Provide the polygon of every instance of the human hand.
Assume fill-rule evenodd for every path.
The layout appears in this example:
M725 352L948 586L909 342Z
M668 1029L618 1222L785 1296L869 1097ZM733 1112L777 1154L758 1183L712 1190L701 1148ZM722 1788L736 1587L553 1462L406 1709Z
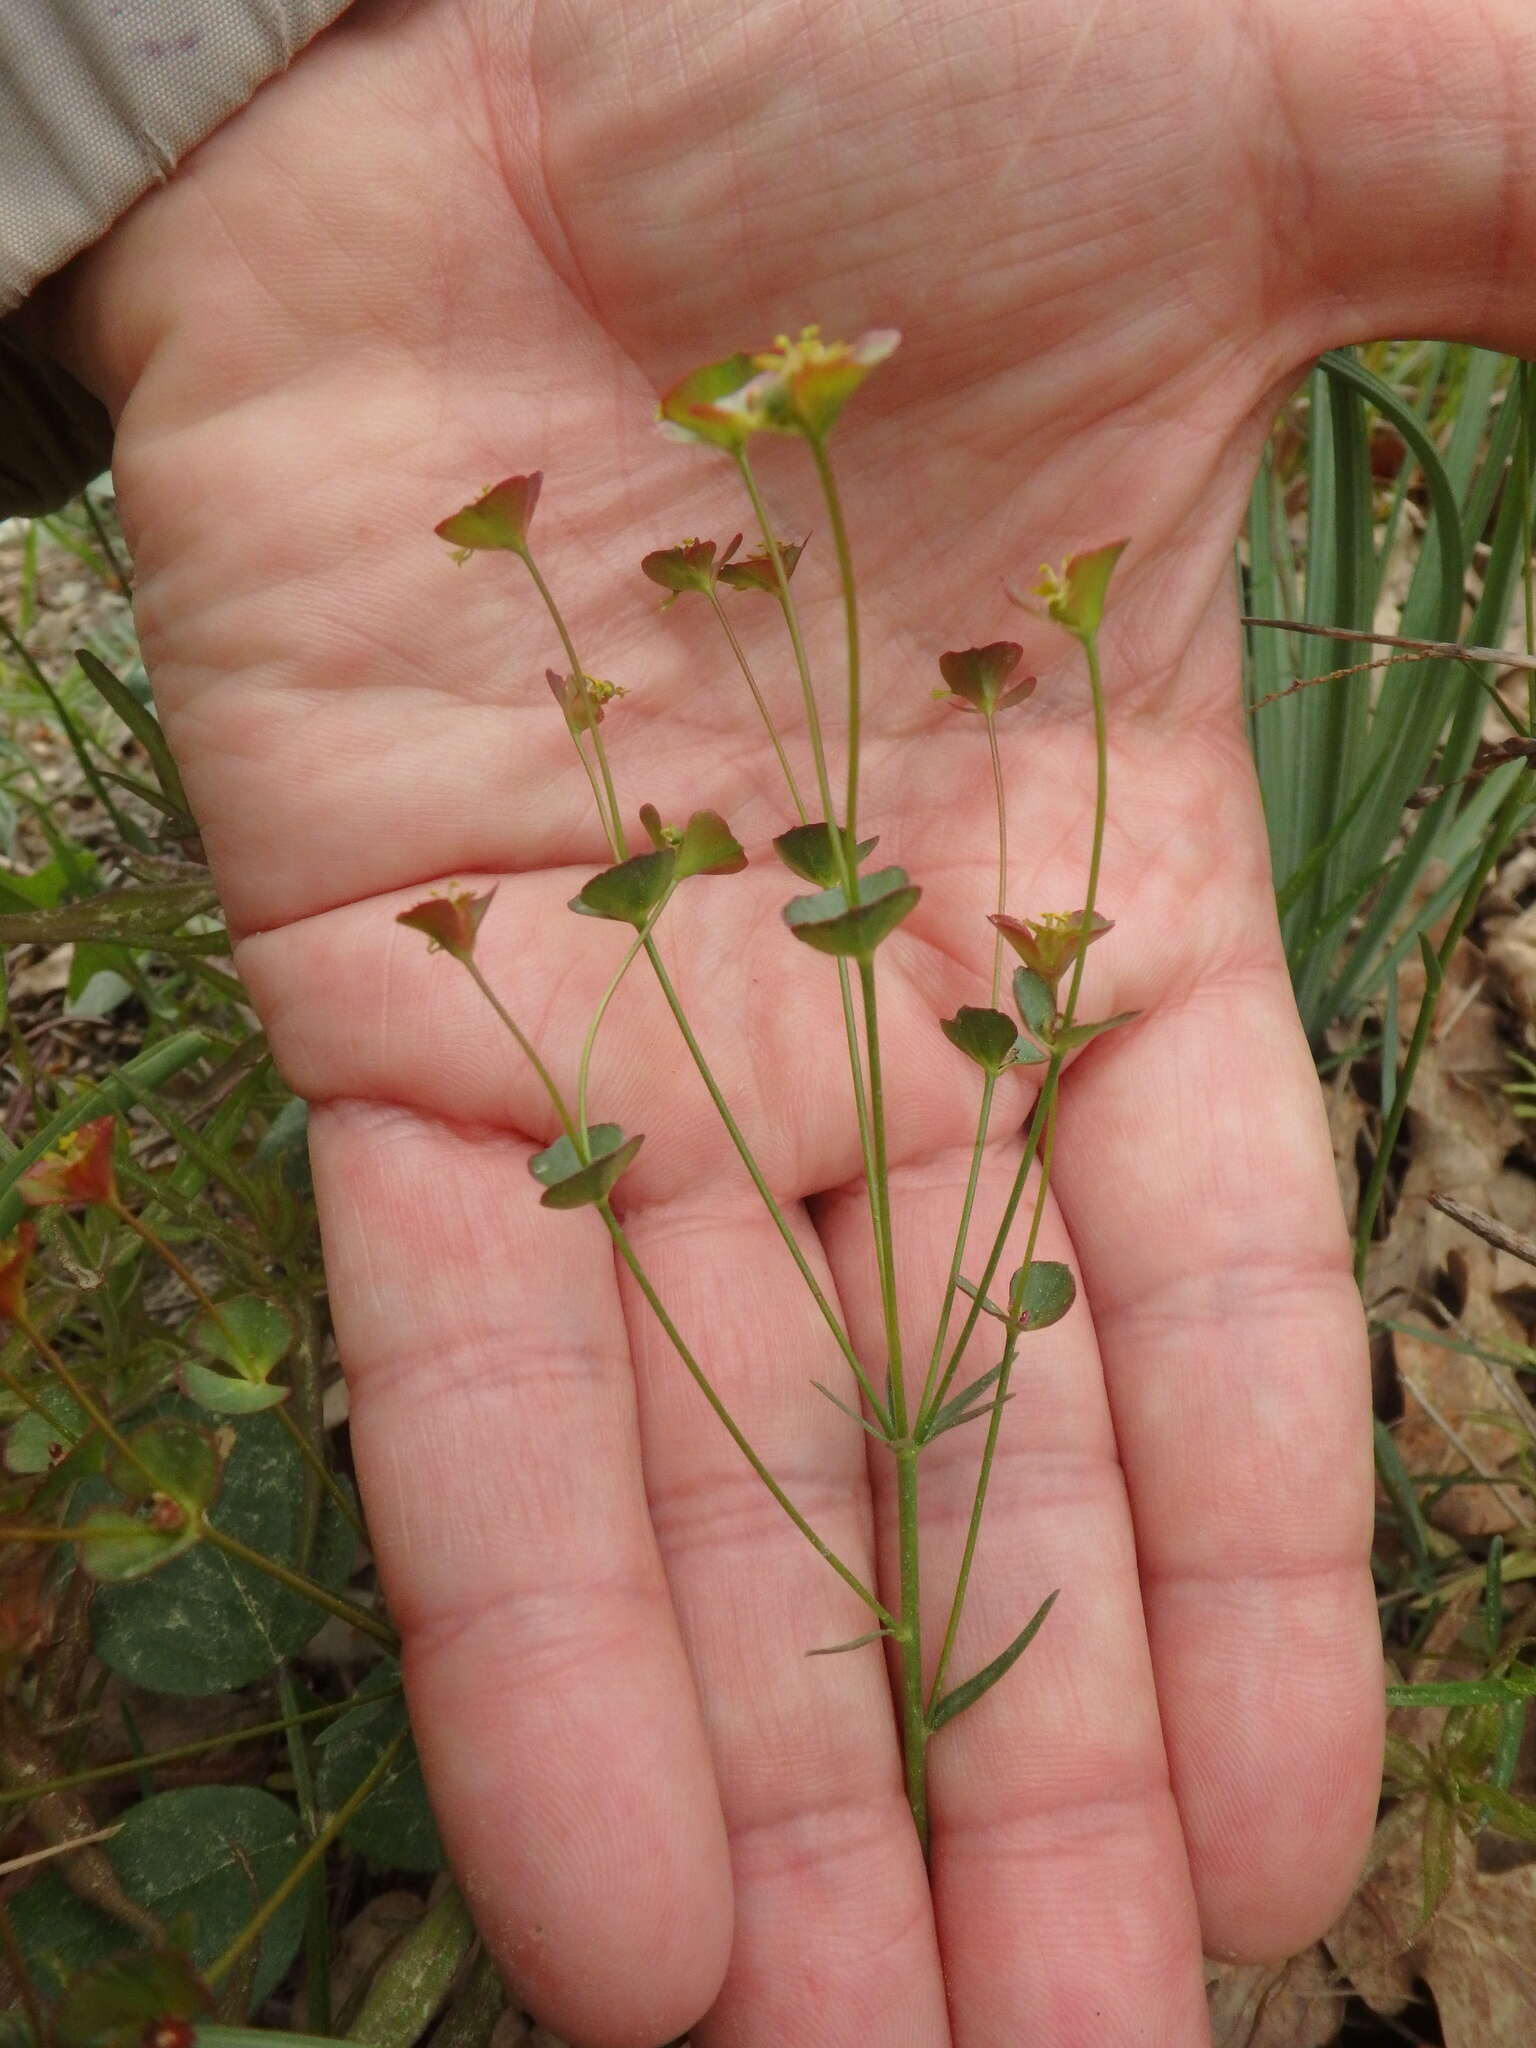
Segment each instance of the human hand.
M1502 221L1497 152L1456 110L1477 98L1481 47L1444 54L1433 86L1406 66L1415 9L1251 7L797 7L361 4L63 280L58 307L87 373L121 411L117 484L136 556L141 636L257 1002L287 1076L305 1094L357 1459L437 1810L470 1904L523 1999L577 2043L650 2048L693 2022L696 2048L1194 2042L1205 2036L1199 1948L1272 1955L1305 1943L1343 1902L1372 1826L1380 1723L1364 1348L1313 1072L1291 1005L1239 703L1230 546L1275 398L1322 345L1416 326L1518 341L1520 308L1476 230ZM931 1885L904 1804L888 1679L876 1650L809 1663L800 1652L859 1632L863 1611L777 1515L615 1270L596 1218L541 1211L524 1168L551 1119L465 982L392 919L429 882L500 879L480 946L492 980L567 1069L614 951L563 904L606 849L541 671L559 652L514 563L448 567L430 525L507 469L546 469L538 538L587 662L635 689L608 725L625 806L720 807L755 863L669 911L661 944L748 1135L870 1357L880 1349L869 1227L825 967L781 932L787 877L763 851L790 818L756 725L704 618L656 618L641 551L745 524L725 466L657 440L654 391L695 362L805 318L907 334L838 439L867 608L867 821L927 894L881 957L900 1267L911 1326L932 1324L972 1134L975 1080L934 1021L985 984L994 850L978 730L931 705L939 650L1022 631L999 586L1072 547L1130 534L1105 642L1114 753L1102 903L1117 931L1090 955L1084 1015L1143 1010L1069 1076L1046 1253L1078 1260L1088 1304L1030 1346L1011 1411L955 1671L984 1662L1059 1585L1051 1620L1010 1679L934 1743ZM811 1517L867 1577L887 1551L886 1457L810 1390L839 1361L640 976L598 1048L594 1108L650 1135L621 1192L632 1236L754 1441ZM1093 758L1080 668L1037 633L1038 693L1011 733L1011 908L1028 914L1081 900ZM976 1447L959 1431L922 1464L934 1629L962 1534ZM834 648L837 606L819 535L795 584L815 643ZM1013 1171L1021 1096L983 1172L981 1243ZM794 693L764 606L755 643L802 762ZM769 480L788 532L817 518L788 466ZM1338 113L1353 79L1369 81L1355 135ZM1433 210L1409 174L1440 157Z

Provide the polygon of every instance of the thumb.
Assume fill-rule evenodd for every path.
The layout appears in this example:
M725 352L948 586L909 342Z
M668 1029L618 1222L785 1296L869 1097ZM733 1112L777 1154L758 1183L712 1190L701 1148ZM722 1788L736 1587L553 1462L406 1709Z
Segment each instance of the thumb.
M1264 15L1270 42L1277 117L1290 137L1295 188L1282 209L1295 220L1293 251L1305 274L1318 347L1393 333L1469 341L1517 354L1536 355L1536 10L1525 0L1487 0L1459 9L1428 0L1267 0Z

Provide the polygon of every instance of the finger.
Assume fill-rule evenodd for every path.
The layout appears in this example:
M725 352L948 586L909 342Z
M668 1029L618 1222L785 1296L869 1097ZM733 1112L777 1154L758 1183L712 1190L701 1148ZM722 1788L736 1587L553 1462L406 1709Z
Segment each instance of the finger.
M692 2034L697 2048L945 2048L949 2039L923 1865L904 1800L888 1687L878 1648L813 1658L806 1652L865 1634L877 1621L797 1532L730 1441L636 1289L627 1292L647 1479L659 1542L702 1699L731 1846L737 1929L728 1977L709 2019ZM757 1209L724 1206L714 1187L696 1198L636 1209L625 1221L639 1258L730 1409L802 1513L867 1586L873 1587L872 1529L861 1430L812 1388L813 1378L857 1397L851 1378L773 1226ZM794 1211L796 1234L826 1275L804 1212Z
M1021 2039L1051 2048L1090 2038L1108 2048L1151 2041L1189 2048L1206 2037L1196 1917L1163 1751L1138 1594L1134 1541L1088 1313L1081 1300L1063 1322L1022 1342L946 1689L999 1654L1050 1592L1059 1595L1036 1640L996 1688L932 1739L929 1766L934 1897L957 2048ZM971 1159L959 1146L901 1166L891 1175L898 1286L909 1385L920 1386L928 1362ZM924 1627L928 1681L947 1624L987 1425L972 1422L935 1439L919 1460ZM869 1356L883 1351L867 1201L859 1190L817 1210L833 1271ZM964 1271L978 1278L1001 1217L1022 1149L1016 1135L987 1149ZM895 1585L891 1455L876 1447L871 1456L886 1542L884 1584ZM996 1361L995 1325L983 1317L954 1386L962 1386ZM1061 1220L1048 1208L1038 1255L1071 1260ZM1013 1231L1003 1273L1019 1260L1027 1233L1028 1198Z
M1359 1301L1351 1279L1322 1106L1266 904L1254 914L1259 938L1184 997L1091 1049L1065 1088L1058 1182L1095 1312L1133 1508L1165 1734L1210 1947L1247 1955L1292 1953L1328 1924L1351 1890L1370 1835L1379 1783L1382 1700L1379 1636L1367 1563L1372 1520L1369 1385Z
M525 1167L530 1147L503 1132L461 1129L389 1107L338 1101L315 1111L311 1137L333 1309L352 1394L352 1439L383 1581L403 1639L407 1688L436 1813L467 1899L519 1996L561 2033L599 2048L647 2048L685 2029L711 2001L731 1943L726 1845L703 1729L649 1522L637 1450L633 1384L609 1246L594 1217L555 1215L538 1207Z

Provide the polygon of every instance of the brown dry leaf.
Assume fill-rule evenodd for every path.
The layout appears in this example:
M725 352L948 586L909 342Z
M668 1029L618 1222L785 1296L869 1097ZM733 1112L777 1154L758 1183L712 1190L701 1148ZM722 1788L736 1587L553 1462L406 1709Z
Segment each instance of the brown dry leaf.
M1238 1965L1207 1962L1206 1977L1214 2048L1325 2048L1336 2039L1342 2025L1347 1991L1320 1944L1278 1965Z
M1516 1011L1528 1025L1536 1027L1536 905L1500 923L1488 939L1487 958Z
M1408 1800L1393 1811L1377 1832L1379 1854L1343 1917L1326 1938L1327 1947L1358 1994L1377 2011L1391 2017L1405 2006L1417 1979L1428 1985L1439 2015L1446 2048L1503 2048L1531 2040L1536 2006L1536 1863L1490 1875L1478 1871L1475 1847L1457 1832L1454 1850L1454 1875L1440 1907L1427 1927L1421 1924L1423 1891L1422 1800Z
M68 984L73 958L73 945L62 945L15 969L9 979L10 998L14 1002L29 1001L64 990Z
M1509 1412L1502 1380L1488 1364L1398 1329L1391 1338L1405 1409L1392 1434L1409 1473L1499 1473L1522 1449L1522 1424L1512 1413L1507 1427L1497 1418ZM1462 1538L1508 1533L1532 1522L1531 1507L1516 1481L1503 1486L1469 1485L1451 1488L1426 1510L1432 1524ZM1485 1279L1492 1276L1492 1254L1483 1246L1474 1263ZM1474 1318L1469 1298L1467 1320L1486 1323L1499 1315L1487 1294L1485 1315ZM1473 1335L1473 1342L1490 1334L1486 1329Z

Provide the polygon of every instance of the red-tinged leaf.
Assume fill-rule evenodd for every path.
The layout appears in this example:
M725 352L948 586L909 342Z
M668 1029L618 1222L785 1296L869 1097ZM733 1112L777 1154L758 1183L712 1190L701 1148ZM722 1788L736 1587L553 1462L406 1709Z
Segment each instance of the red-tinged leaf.
M434 532L464 554L487 549L525 553L527 532L541 490L542 472L508 477L482 493L480 497L436 525Z
M462 961L467 961L473 955L479 927L496 894L495 888L479 896L460 890L451 891L448 895L428 898L396 916L396 923L425 934L433 951L441 950Z
M29 1167L20 1177L16 1190L29 1207L69 1207L116 1203L116 1192L113 1153L116 1131L116 1118L110 1114L79 1126Z

